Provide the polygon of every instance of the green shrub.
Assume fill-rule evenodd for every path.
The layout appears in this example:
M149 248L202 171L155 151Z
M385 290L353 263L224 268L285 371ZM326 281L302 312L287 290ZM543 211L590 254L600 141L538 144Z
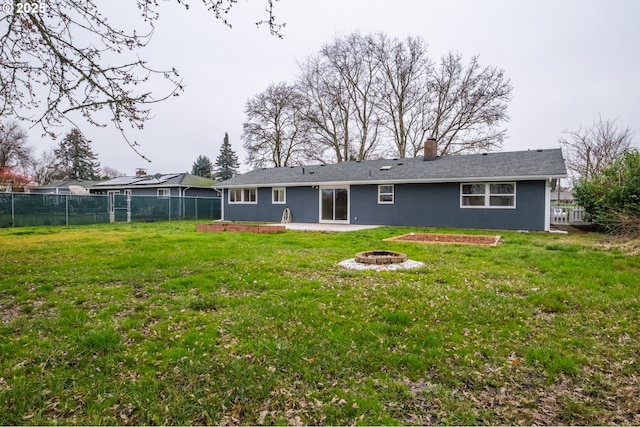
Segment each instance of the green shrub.
M640 236L640 152L635 151L626 153L604 169L598 174L588 179L584 178L580 179L575 186L574 193L579 204L585 208L587 219L591 220L605 232L616 234L622 234L634 237Z

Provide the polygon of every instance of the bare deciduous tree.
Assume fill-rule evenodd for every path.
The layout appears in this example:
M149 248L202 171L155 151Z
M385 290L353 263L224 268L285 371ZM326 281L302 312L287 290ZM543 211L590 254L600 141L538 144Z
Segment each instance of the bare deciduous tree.
M16 121L8 121L0 124L0 169L15 169L21 171L26 171L32 161L33 155L33 151L31 147L27 145L28 139L28 135L19 125Z
M380 110L375 106L376 86L380 65L370 38L355 33L343 38L338 37L323 46L318 54L310 56L306 61L300 64L301 75L298 82L301 92L306 96L308 109L305 116L312 131L309 152L315 160L338 162L371 158L376 152L380 138L381 117Z
M53 149L49 149L49 150L42 152L42 154L31 163L30 174L35 182L39 183L41 185L45 185L50 183L54 180L54 176L58 173L58 162Z
M102 166L100 173L101 177L112 178L121 177L125 176L125 173L119 170L109 166L104 166L103 168Z
M351 110L351 101L334 70L324 63L319 55L315 55L308 58L306 62L301 64L301 74L298 85L306 100L304 117L309 126L308 140L306 144L306 150L309 160L313 160L325 162L331 158L338 162L349 159L353 152L351 146L349 125Z
M352 139L346 140L352 144L349 148L350 158L338 158L337 161L349 160L353 158L357 160L364 160L369 158L375 153L379 139L379 130L381 122L379 111L375 106L376 82L380 67L380 62L376 56L370 37L363 37L357 32L343 38L337 38L331 43L325 44L320 51L320 55L338 80L337 82L348 98L351 109L347 124Z
M448 155L500 148L507 130L501 128L502 123L508 120L507 107L513 87L500 68L479 66L478 57L472 57L468 65L463 64L461 56L451 53L443 57L439 66L435 67L427 55L425 42L420 38L391 39L381 33L363 36L357 32L345 37L338 37L323 46L319 52L300 63L300 73L296 85L305 105L304 116L308 126L304 153L307 161L337 162L369 159L388 153L398 157L417 156L423 149L423 142L431 135L439 140L439 155Z
M180 92L182 88L182 81L176 69L159 70L152 67L138 55L150 40L161 7L156 0L136 0L141 14L141 22L137 30L128 31L114 26L95 0L76 1L62 0L48 0L40 3L7 2L14 9L0 18L0 116L18 118L38 124L48 133L53 134L53 129L64 120L70 120L74 112L79 113L92 124L104 126L96 114L100 110L107 109L115 126L122 131L125 123L140 129L148 119L150 106ZM202 0L205 7L226 24L225 15L238 0ZM273 0L266 0L267 18L257 23L268 25L272 34L279 35L280 26L273 16ZM164 94L151 94L146 87L155 76L164 77L169 84ZM190 1L186 0L175 0L189 9Z
M408 37L404 43L397 39L390 39L380 32L371 38L380 66L380 74L378 83L377 106L387 118L385 122L393 137L397 157L416 156L421 149L424 141L429 135L429 130L425 120L426 116L425 112L430 98L430 93L425 90L432 67L431 61L427 55L426 45L422 39L418 38Z
M428 128L432 136L438 140L438 149L440 156L500 148L505 137L506 130L500 128L501 123L508 120L507 103L510 99L512 88L510 81L504 76L504 70L493 67L481 67L476 56L472 57L466 68L459 54L450 53L444 56L432 76L426 89L434 98L430 103L428 111Z
M629 128L618 128L615 120L601 118L590 126L585 128L581 127L576 131L564 130L564 136L559 138L559 142L564 148L565 161L568 169L577 177L589 178L600 173L601 170L610 164L621 155L633 149L632 137L633 133Z
M295 87L284 83L269 86L263 93L262 93L249 100L246 105L245 110L248 119L243 125L243 132L242 139L248 154L247 162L255 167L275 166L281 167L299 164L304 158L304 150L306 126L302 118L302 110L305 102Z

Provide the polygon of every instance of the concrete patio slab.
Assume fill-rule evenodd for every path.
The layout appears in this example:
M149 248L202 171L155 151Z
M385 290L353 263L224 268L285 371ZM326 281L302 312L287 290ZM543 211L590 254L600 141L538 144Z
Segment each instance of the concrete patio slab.
M272 224L275 225L285 225L287 230L308 231L337 232L342 232L355 231L374 228L381 227L378 225L368 225L346 224L336 224L314 223L287 223L283 224Z

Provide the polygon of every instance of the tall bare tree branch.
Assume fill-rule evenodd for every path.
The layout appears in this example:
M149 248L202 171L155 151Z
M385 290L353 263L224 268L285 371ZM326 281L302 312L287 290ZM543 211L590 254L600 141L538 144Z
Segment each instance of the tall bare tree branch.
M615 119L604 119L601 117L589 127L581 127L574 131L564 130L564 136L559 138L559 142L564 148L563 152L567 167L573 174L575 178L583 177L588 179L599 173L621 155L631 150L634 146L632 139L633 134L629 127L623 128L618 127Z
M27 145L28 139L28 135L19 125L16 121L8 121L6 122L0 122L0 169L11 169L20 172L26 172L33 160L33 151L31 147Z
M306 107L304 117L308 125L305 154L306 160L332 163L352 160L363 160L389 154L400 157L419 155L427 137L432 136L439 140L439 155L449 155L500 148L506 133L501 124L508 120L507 107L513 87L501 68L480 66L477 57L472 57L468 65L463 64L461 56L451 53L443 57L438 67L434 66L426 51L426 45L422 39L409 37L404 41L389 38L383 34L363 35L356 32L345 37L337 37L299 64L300 74L295 84L305 101Z
M302 118L302 113L304 101L295 87L284 83L269 86L266 91L256 96L248 101L245 108L247 120L243 125L243 136L244 146L248 154L248 162L255 167L273 166L282 167L299 164L304 157L303 153L305 141L306 125Z
M24 3L16 0L9 4L14 9L0 18L0 117L11 117L37 124L47 133L54 136L56 128L66 121L73 123L73 113L78 113L94 126L106 126L110 120L121 132L128 126L141 129L149 118L151 105L179 94L184 89L182 80L176 68L163 70L154 68L139 56L152 38L155 22L159 19L161 7L157 0L136 0L142 22L138 30L127 31L114 26L109 18L101 14L101 7L96 0L49 0L33 4L39 7L24 14ZM202 0L203 5L218 19L230 26L225 16L238 0ZM279 36L283 26L274 18L274 0L267 0L265 8L267 18L259 21L257 25L268 25L272 34ZM167 81L165 92L157 94L145 89L157 76ZM105 109L111 114L107 120L96 113ZM175 0L188 9L191 3L187 0ZM137 143L129 142L132 147Z
M320 55L334 73L338 83L349 99L351 119L348 124L353 139L349 141L352 145L349 149L350 157L338 158L337 161L348 160L352 157L356 160L364 160L369 158L375 153L379 139L379 129L381 122L379 111L375 106L375 86L380 67L380 62L376 56L372 41L369 37L363 37L358 32L343 38L337 38L332 42L324 45L320 51Z
M304 62L300 64L301 74L297 83L300 91L306 99L304 118L308 124L309 130L306 152L310 160L325 162L329 159L339 162L347 160L353 152L351 145L349 124L352 110L352 101L334 69L327 64L320 55L312 55Z
M387 118L385 124L393 136L395 147L395 153L400 157L417 154L429 132L424 123L424 106L429 103L430 94L425 88L433 65L427 55L426 45L422 39L409 37L403 42L397 39L391 39L380 32L371 38L381 69L378 83L377 106Z
M450 53L442 58L440 65L432 75L427 90L436 97L429 109L429 128L431 135L439 141L439 155L446 155L500 148L506 134L506 129L501 129L500 125L509 119L507 112L507 103L510 99L512 88L510 81L504 76L504 71L494 67L481 67L475 55L465 68L460 55Z

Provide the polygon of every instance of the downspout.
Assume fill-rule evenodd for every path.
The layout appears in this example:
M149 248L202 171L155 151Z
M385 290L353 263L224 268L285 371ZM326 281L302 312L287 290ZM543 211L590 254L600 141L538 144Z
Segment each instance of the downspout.
M550 232L551 228L551 179L553 178L548 178L545 182L545 212L544 231Z

